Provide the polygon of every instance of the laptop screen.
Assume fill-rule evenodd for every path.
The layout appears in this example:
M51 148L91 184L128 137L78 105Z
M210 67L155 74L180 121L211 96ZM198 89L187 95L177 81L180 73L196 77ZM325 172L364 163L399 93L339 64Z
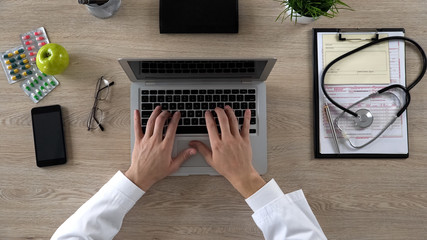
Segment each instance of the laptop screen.
M242 79L259 80L267 64L268 60L196 60L177 60L129 60L128 63L137 80L162 79L166 80L175 79Z

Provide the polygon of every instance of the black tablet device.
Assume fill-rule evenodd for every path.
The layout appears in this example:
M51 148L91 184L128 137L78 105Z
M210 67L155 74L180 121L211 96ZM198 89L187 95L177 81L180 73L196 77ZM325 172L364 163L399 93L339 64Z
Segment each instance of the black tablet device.
M160 33L238 33L238 0L160 0Z

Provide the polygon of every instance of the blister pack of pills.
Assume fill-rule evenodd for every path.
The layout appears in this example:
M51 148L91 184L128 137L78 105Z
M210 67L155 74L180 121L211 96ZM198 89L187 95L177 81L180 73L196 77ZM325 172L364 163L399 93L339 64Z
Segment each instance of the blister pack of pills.
M43 46L49 43L49 41L45 30L44 27L40 27L36 29L26 33L20 34L20 38L23 46L24 46L30 61L30 62L35 63L38 50Z
M15 83L28 77L34 73L30 69L34 66L30 62L25 51L23 46L19 46L6 51L1 54L1 63L7 77L9 84Z
M54 77L43 73L37 68L36 61L37 52L40 48L49 43L49 41L44 26L20 35L22 45L11 49L1 54L0 60L8 80L9 84L20 82L20 87L31 99L35 103L39 102L42 99L50 92L59 85L59 81Z
M41 71L36 68L33 68L34 73L33 76L32 76L25 80L20 82L20 85L22 89L31 99L34 103L38 102L42 99L50 92L56 87L60 84L59 83L55 77L42 73Z

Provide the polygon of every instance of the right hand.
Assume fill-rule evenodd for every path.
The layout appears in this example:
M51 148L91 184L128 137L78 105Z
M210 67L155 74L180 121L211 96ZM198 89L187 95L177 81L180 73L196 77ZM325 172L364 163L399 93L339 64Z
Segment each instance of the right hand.
M254 168L252 164L252 152L249 133L251 113L249 109L246 110L244 116L244 123L240 132L238 122L233 110L230 106L226 106L224 109L216 108L215 111L217 113L222 135L219 135L215 121L210 111L206 111L205 116L211 146L212 150L202 142L198 141L194 141L190 142L190 146L196 148L203 156L209 165L226 178L240 193L243 197L247 198L264 186L265 182Z

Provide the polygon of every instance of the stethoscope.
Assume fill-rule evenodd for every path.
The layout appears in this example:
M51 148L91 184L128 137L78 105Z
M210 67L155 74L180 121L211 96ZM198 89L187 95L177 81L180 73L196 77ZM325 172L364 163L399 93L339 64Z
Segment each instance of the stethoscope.
M351 147L358 149L365 147L380 137L402 114L408 107L411 100L410 91L413 87L421 81L426 71L427 65L426 54L419 44L413 40L409 38L401 36L393 36L374 40L364 45L344 54L330 62L325 68L321 77L321 88L326 98L335 106L343 111L334 121L335 126L341 134L348 142ZM417 48L421 55L423 64L423 67L418 77L407 87L405 87L399 84L393 84L383 88L374 93L373 93L358 101L346 108L335 101L329 96L325 88L324 80L327 72L335 63L353 54L371 46L378 44L385 41L389 41L391 40L402 40L410 42ZM339 120L343 117L345 113L352 115L355 127L362 129L370 127L374 120L374 115L367 109L362 108L355 111L349 110L360 103L376 96L388 94L394 98L395 97L401 106L399 98L393 93L388 91L392 89L396 89L401 90L404 94L405 103L396 114L372 139L361 145L358 145L352 142L350 138L342 128L338 124Z

